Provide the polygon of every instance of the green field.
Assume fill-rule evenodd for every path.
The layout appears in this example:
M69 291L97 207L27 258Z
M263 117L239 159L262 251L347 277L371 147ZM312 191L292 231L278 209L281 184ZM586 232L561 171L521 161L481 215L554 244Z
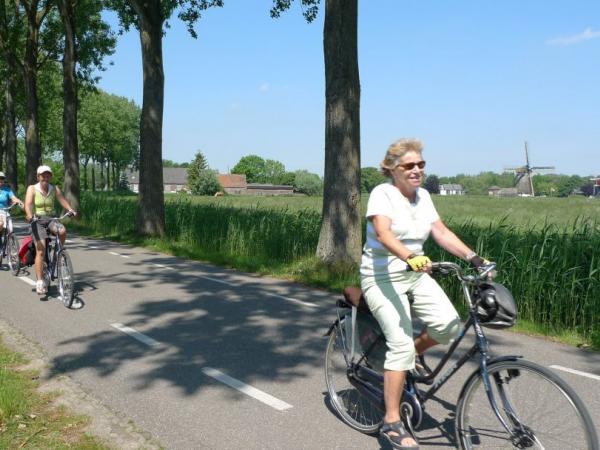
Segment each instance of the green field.
M443 220L449 222L462 222L470 220L477 224L486 226L490 223L497 223L499 219L506 218L507 222L524 229L542 228L547 224L571 227L578 218L585 218L586 221L600 223L600 199L593 199L582 197L554 198L495 198L484 196L438 196L433 196L433 200ZM322 197L285 197L262 196L191 197L179 195L167 195L166 202L177 202L187 198L195 204L264 209L282 209L290 211L301 210L313 210L321 213ZM363 195L361 202L364 212L368 199L368 195Z
M439 197L433 198L442 217L460 237L479 253L498 262L499 280L509 287L518 301L521 318L539 330L548 334L572 333L600 347L600 218L600 201L583 198L525 198ZM321 199L305 197L193 197L182 195L169 196L166 201L166 239L141 240L134 235L136 197L97 195L84 195L82 202L82 223L87 230L98 234L131 241L183 256L225 265L245 270L285 277L310 284L339 289L344 285L358 283L357 270L334 273L319 264L314 255L319 235ZM426 251L433 260L443 260L451 258L429 241ZM448 284L447 288L452 298L461 298L456 285Z

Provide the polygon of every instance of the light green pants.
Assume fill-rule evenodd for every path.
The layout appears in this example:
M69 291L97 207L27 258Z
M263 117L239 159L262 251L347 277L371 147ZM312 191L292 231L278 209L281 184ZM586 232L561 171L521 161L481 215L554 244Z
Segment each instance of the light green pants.
M385 336L388 349L383 369L398 371L410 370L414 368L415 360L415 349L412 333L411 310L407 296L407 292L411 291L414 298L412 309L417 317L423 321L427 328L428 335L441 344L447 344L460 333L462 326L459 316L451 302L436 281L426 273L404 272L403 273L380 275L373 277L362 277L361 286L367 303L373 315L377 320Z

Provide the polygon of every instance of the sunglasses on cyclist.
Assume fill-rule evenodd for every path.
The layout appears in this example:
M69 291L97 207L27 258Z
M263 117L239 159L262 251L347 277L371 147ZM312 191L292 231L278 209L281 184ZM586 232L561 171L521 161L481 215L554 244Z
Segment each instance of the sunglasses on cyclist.
M427 162L423 160L418 162L412 162L403 164L399 164L395 167L401 167L405 170L409 171L413 169L416 165L419 169L424 169Z

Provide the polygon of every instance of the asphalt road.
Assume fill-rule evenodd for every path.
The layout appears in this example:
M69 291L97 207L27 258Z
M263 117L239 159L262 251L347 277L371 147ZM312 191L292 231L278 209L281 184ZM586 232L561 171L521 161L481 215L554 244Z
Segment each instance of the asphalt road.
M28 281L11 276L5 264L0 272L1 317L45 349L55 374L66 374L106 406L129 418L169 449L367 449L388 448L380 439L353 431L337 418L328 405L323 373L324 334L335 318L334 295L285 281L251 275L106 241L71 236L67 245L73 261L81 310L67 310L60 301L55 287L51 287L48 298L41 301ZM506 331L489 333L494 355L518 354L545 366L557 366L577 370L579 374L556 370L583 398L596 424L600 424L600 354ZM454 406L462 384L472 370L465 366L427 405L425 422L418 434L423 449L454 448ZM20 276L36 279L31 268ZM432 350L433 359L443 353L441 349Z

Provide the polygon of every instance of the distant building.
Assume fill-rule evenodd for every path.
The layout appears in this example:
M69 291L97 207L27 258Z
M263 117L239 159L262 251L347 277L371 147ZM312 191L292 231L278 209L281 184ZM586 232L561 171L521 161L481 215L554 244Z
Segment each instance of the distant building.
M234 195L242 195L247 191L247 186L246 175L232 174L219 174L218 177L219 182L223 188L223 192Z
M492 186L488 188L488 195L491 196L498 196L498 194L501 189L500 187L496 186Z
M491 186L493 187L488 188L488 195L492 196L501 197L515 197L519 196L519 191L517 187L507 188L500 188L496 186Z
M267 184L247 183L246 175L234 174L219 174L218 179L225 193L232 195L262 195L266 196L277 195L293 195L293 186ZM165 193L174 193L182 191L188 191L187 182L187 168L163 168L163 184ZM134 192L139 193L139 172L136 171L127 173L127 177L129 188Z
M262 184L252 183L247 185L247 191L244 193L247 195L261 195L265 196L282 195L293 195L293 186L284 185Z
M464 195L464 191L463 187L459 184L440 184L439 189L440 196L441 195Z
M186 190L187 180L187 168L163 168L163 191L166 193L173 193ZM127 174L127 179L130 189L134 192L139 193L139 171L132 171Z

